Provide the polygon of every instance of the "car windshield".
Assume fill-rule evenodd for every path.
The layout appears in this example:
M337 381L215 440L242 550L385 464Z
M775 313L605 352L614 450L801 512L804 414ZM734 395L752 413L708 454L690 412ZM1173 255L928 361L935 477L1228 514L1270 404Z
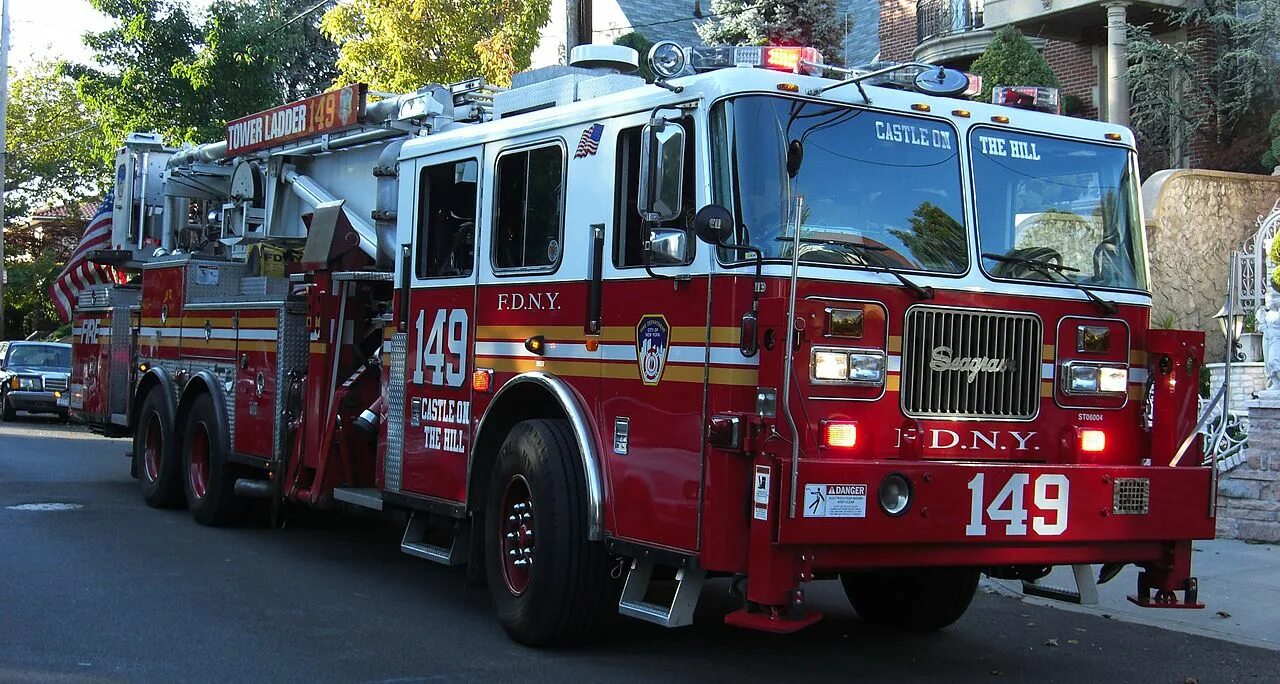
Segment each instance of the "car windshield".
M15 345L11 348L7 364L13 367L63 369L70 369L71 363L71 350L67 347L52 345L37 345L26 344L22 345Z
M1082 285L1136 289L1145 288L1142 230L1129 151L1122 147L1071 141L1001 130L978 129L970 135L980 252L1001 258L983 257L983 269L993 277L1049 281L1069 279Z
M805 197L800 219L801 261L816 263L949 273L965 272L968 262L956 131L944 122L774 96L747 96L720 103L712 119L716 202L732 209L738 221L737 241L758 247L766 258L790 258L794 234L796 197ZM743 258L729 250L720 255L725 260Z

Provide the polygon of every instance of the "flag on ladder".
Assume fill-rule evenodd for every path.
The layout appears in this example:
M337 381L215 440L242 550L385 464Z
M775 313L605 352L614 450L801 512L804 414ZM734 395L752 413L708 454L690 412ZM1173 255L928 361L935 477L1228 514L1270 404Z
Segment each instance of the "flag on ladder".
M69 321L79 291L95 284L124 282L122 274L114 268L89 261L88 256L92 251L110 246L113 204L112 199L114 192L110 190L90 221L87 228L72 255L49 289L55 304L64 321Z

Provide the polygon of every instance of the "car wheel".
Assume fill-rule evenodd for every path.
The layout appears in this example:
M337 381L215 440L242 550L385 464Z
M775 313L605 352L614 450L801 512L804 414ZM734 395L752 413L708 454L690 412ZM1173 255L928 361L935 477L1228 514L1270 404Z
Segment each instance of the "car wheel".
M957 621L966 611L974 596L980 574L977 568L951 567L929 567L843 573L841 579L847 596L858 614L868 622L908 630L927 631L940 629Z
M11 422L16 420L16 410L10 405L6 395L0 394L0 420L7 422Z
M148 392L143 401L134 433L133 454L143 497L148 506L158 508L170 508L179 506L183 504L182 466L170 411L161 386L155 386Z
M577 643L588 636L600 615L608 574L604 544L588 540L587 493L581 462L567 421L531 420L516 424L500 449L490 483L484 518L484 552L487 583L502 627L513 640L531 647Z
M202 525L221 526L238 522L244 514L244 502L234 495L234 483L237 476L236 468L228 461L228 436L218 420L212 398L206 392L194 400L189 411L184 432L183 454L185 491L188 507L194 519Z

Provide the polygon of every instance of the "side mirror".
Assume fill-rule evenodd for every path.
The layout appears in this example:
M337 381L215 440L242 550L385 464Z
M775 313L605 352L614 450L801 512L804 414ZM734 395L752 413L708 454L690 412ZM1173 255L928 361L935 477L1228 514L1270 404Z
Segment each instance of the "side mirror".
M685 142L685 130L679 123L660 122L646 125L642 131L641 158L637 210L647 221L666 221L674 219L680 215L682 198Z
M649 250L650 260L653 265L682 265L688 262L689 253L688 234L685 230L676 228L655 228L650 231Z
M696 213L693 219L693 229L698 238L703 242L715 246L727 245L734 235L734 220L732 214L723 206L712 204L704 207Z

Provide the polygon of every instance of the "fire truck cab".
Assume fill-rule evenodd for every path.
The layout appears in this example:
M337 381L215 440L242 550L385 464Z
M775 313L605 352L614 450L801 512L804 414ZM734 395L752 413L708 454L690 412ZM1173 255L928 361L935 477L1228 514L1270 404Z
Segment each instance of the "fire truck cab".
M734 625L787 633L821 617L803 599L807 581L838 577L863 618L896 627L941 628L963 615L981 574L1023 580L1031 593L1053 565L1074 565L1085 600L1098 562L1104 581L1129 562L1143 567L1135 602L1156 607L1198 607L1190 542L1214 536L1214 469L1204 465L1195 428L1201 334L1152 329L1134 139L1123 127L961 99L963 74L917 64L860 73L824 67L812 50L796 48L685 48L663 43L651 53L657 84L624 73L637 56L600 45L575 49L575 65L518 74L504 91L473 80L368 102L357 84L228 123L226 140L178 150L141 139L125 143L116 188L118 242L96 258L133 272L131 284L81 292L71 402L77 415L100 430L133 437L133 467L148 505L187 506L201 524L234 524L265 501L279 518L288 506L356 506L403 515L405 553L482 570L503 626L516 641L538 645L580 640L614 598L619 613L671 627L689 624L705 578L729 576L743 607L725 618ZM620 596L609 592L610 575L626 573Z

